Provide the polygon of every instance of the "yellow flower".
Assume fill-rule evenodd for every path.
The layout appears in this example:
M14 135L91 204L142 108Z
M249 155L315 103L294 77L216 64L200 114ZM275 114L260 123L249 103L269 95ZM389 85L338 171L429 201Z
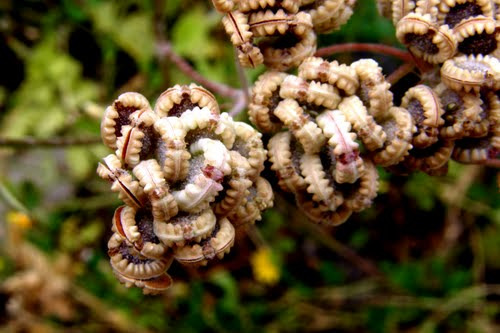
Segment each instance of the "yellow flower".
M21 229L30 229L33 223L31 219L27 214L17 211L10 211L9 213L8 211L6 218L9 224L13 225L20 228Z
M253 253L250 259L254 277L257 281L264 284L273 285L277 283L280 277L280 273L278 268L272 260L271 255L271 250L266 247L261 247L254 253Z

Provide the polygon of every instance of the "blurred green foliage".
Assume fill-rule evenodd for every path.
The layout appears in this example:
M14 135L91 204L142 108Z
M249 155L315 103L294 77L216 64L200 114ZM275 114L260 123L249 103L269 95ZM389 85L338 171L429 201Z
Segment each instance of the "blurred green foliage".
M106 242L110 235L110 219L119 202L95 173L96 163L108 150L100 144L50 149L0 149L0 187L4 201L0 202L0 236L6 248L0 253L0 281L19 278L32 268L19 254L26 244L32 245L52 264L65 257L71 263L59 275L67 279L71 292L65 295L77 312L68 318L62 318L38 304L28 317L16 317L0 309L0 325L8 331L22 323L35 331L107 332L111 331L248 332L263 331L276 332L314 331L365 332L491 332L500 330L499 282L500 278L500 203L494 170L451 163L448 176L434 177L418 173L407 177L395 176L381 170L381 192L372 208L352 217L346 224L332 230L312 228L287 196L277 194L276 207L266 212L250 236L242 236L229 256L213 265L195 271L175 264L170 268L175 284L164 296L146 297L137 289L125 289L114 277L108 264ZM152 99L173 84L191 81L166 59L159 62L155 55L155 18L164 17L165 32L175 50L207 78L239 87L233 50L209 1L194 0L148 1L72 1L11 1L0 3L0 22L2 79L0 83L0 120L1 138L99 135L99 123L104 107L123 91L136 90ZM377 15L375 1L359 0L353 17L341 30L320 38L321 45L348 42L370 42L397 45L392 24ZM279 270L279 281L270 285L255 280L250 262L253 254L263 243L271 252L270 263ZM25 209L33 223L21 233L19 218L7 214ZM0 283L0 301L6 309L15 297ZM374 275L360 269L359 258L375 265L380 274ZM387 73L397 67L398 61L378 57ZM247 71L248 81L253 82L263 68ZM42 286L30 295L35 303L46 286ZM338 55L344 62L366 54Z

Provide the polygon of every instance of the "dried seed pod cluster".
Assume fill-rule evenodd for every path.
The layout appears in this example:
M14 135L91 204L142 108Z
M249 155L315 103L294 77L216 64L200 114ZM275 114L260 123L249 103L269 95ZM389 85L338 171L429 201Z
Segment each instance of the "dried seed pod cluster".
M393 105L393 96L378 64L370 59L361 59L348 66L334 61L330 62L316 57L311 57L304 60L299 67L297 76L281 72L267 72L260 76L253 88L249 112L250 119L262 132L273 134L268 146L269 159L276 174L281 188L294 194L297 204L311 220L334 225L344 222L352 212L358 212L371 205L378 188L376 164L399 173L406 173L418 170L433 174L442 174L447 168L447 163L451 157L462 163L480 163L489 158L495 158L500 151L500 123L499 94L487 89L500 83L497 77L481 83L477 91L466 91L444 83L432 86L421 84L411 88L405 94L399 107ZM498 59L487 56L489 62L496 64Z
M435 0L378 0L378 7L380 14L392 20L396 28L396 35L400 42L406 45L413 54L431 64L440 64L457 56L467 55L472 57L489 55L498 57L500 53L499 47L500 33L498 18L500 14L500 6L497 0L447 0L443 1Z
M436 66L428 72L439 74L424 76L426 84L410 88L403 98L402 106L408 109L416 122L417 132L412 141L414 148L404 162L393 170L405 173L417 169L432 173L444 173L449 156L462 163L481 163L488 159L497 158L499 151L499 119L498 100L500 85L499 41L500 37L500 2L495 0L421 0L417 1L403 0L378 0L378 8L381 15L392 19L395 26L398 39L405 44L413 55Z
M253 88L249 110L250 120L263 132L274 134L268 145L269 157L282 189L294 194L298 205L311 220L334 225L342 223L354 212L360 211L371 205L378 189L378 175L374 163L386 166L398 163L408 154L414 129L412 117L406 109L393 106L393 96L378 64L374 60L362 59L348 66L335 61L329 62L317 57L308 57L299 67L297 76L279 72L267 72L260 76ZM279 131L285 127L289 131Z
M316 33L325 33L337 29L349 19L353 12L354 0L286 0L282 1L268 0L212 0L216 9L225 14L223 18L223 25L233 44L237 48L239 61L244 67L254 67L263 63L267 66L276 70L285 70L299 65L301 61L307 57L312 56L316 49Z
M188 265L203 265L215 257L222 258L233 246L236 227L261 219L261 211L273 205L273 195L271 185L260 176L266 155L261 139L261 134L245 123L236 122L226 113L221 114L214 96L204 88L192 84L188 86L175 86L167 90L159 96L153 111L146 98L137 93L124 93L106 109L101 125L102 140L107 146L116 151L103 159L97 168L98 175L111 183L111 189L116 192L126 205L116 208L112 224L114 233L108 244L112 268L119 280L129 286L135 285L142 288L145 293L157 293L167 288L173 282L166 272L173 260Z

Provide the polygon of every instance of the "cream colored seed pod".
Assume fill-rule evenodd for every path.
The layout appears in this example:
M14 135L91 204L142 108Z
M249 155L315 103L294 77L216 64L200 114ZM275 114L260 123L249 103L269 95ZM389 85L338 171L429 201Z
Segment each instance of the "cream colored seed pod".
M371 59L362 59L352 63L350 67L354 69L359 79L359 87L357 95L359 96L367 108L369 113L376 119L384 116L393 105L393 93L389 90L391 86L385 79L382 73L382 69L379 67L377 62Z
M273 41L264 41L258 44L261 50L264 58L264 64L268 67L275 70L282 71L287 70L292 67L296 67L306 58L313 55L317 47L317 38L315 33L311 30L303 35L297 43L285 48L278 48L274 46L279 44L279 42ZM287 35L282 35L283 42L286 43Z
M115 232L108 242L108 253L113 270L124 277L132 279L149 279L163 275L169 267L172 261L171 257L153 258L147 258L140 255L131 247L127 245L125 240Z
M183 112L180 117L164 117L155 123L155 128L161 136L165 146L165 151L162 151L162 157L160 161L163 165L163 170L166 180L173 182L185 179L189 170L189 160L192 156L186 149L186 137L191 131L200 130L211 130L219 117L215 115L207 108L200 109L196 106L194 109Z
M217 135L220 140L226 147L226 148L231 149L236 139L236 132L235 128L236 124L242 122L234 122L231 116L227 113L222 113L218 119L217 126L213 129L213 133Z
M350 210L354 212L359 212L369 207L373 204L373 200L377 195L379 185L378 178L378 172L374 164L368 160L364 160L365 169L363 173L356 183L350 184L345 183L338 186L338 191L343 194L344 200L344 205Z
M143 256L149 258L162 258L166 251L166 246L160 242L153 230L153 217L150 210L142 209L137 210L134 208L127 206L121 206L116 209L113 219L113 231L125 239L129 246L133 246L138 253Z
M491 17L478 16L465 19L463 20L454 27L453 31L459 44L458 45L458 50L465 54L482 54L484 55L492 53L498 48L498 43L500 38L500 34L496 32L498 24L495 19Z
M491 0L447 0L445 1L440 1L439 6L438 20L441 23L447 24L451 29L463 20L473 17L483 15L487 17L494 17L494 11Z
M392 3L392 21L395 26L397 25L400 20L415 9L416 5L416 1L412 0L393 0Z
M439 0L418 0L416 3L416 7L414 11L417 13L424 15L425 14L430 14L433 18L437 17L439 10L438 6L441 1Z
M139 110L150 110L150 105L146 98L140 94L132 92L128 92L119 96L113 103L113 105L107 107L104 114L101 124L101 136L104 144L112 149L117 149L116 140L121 134L122 126L130 124L130 115Z
M292 75L288 75L282 83L280 90L280 97L284 99L288 98L296 100L302 104L305 104L332 109L336 108L341 98L337 89L329 84L324 84L317 82L309 82L299 77Z
M326 0L322 1L316 1L312 4L312 8L307 11L312 17L312 21L316 31L323 33L328 31L320 31L316 30L317 26L321 26L327 22L331 21L332 18L337 18L338 14L341 10L346 5L344 0Z
M142 289L145 295L156 295L161 293L170 287L173 283L172 279L169 274L165 273L159 276L149 279L137 279L126 277L117 272L118 271L113 270L113 272L117 277L121 283L122 283L128 288L135 286Z
M344 64L338 65L340 64L336 61L329 62L317 57L310 57L302 62L298 69L298 76L306 80L313 80L331 84L344 91L348 95L354 95L359 86L358 78L354 69Z
M359 145L355 142L356 134L351 132L351 125L346 119L341 111L336 110L334 111L326 111L319 115L316 120L328 140L328 144L334 148L333 152L336 158L335 181L339 183L347 182L352 183L358 179L363 171L363 162L359 155Z
M176 246L181 247L185 245L186 241L191 241L199 243L203 239L209 236L215 227L216 218L212 210L209 208L198 214L189 214L181 213L167 221L161 221L155 220L153 226L155 235L160 239L162 243L171 248L175 244Z
M155 188L149 195L149 200L150 198L152 212L154 220L161 221L165 221L178 214L178 205L170 191L167 185L163 185L165 186Z
M249 195L248 188L252 185L252 181L247 178L253 171L248 160L237 151L230 151L229 153L231 156L230 161L232 172L231 178L226 185L224 193L220 195L221 199L218 199L214 209L214 211L218 218L225 217L238 207L243 205L247 196Z
M230 37L230 39L234 46L237 47L241 46L246 43L252 42L253 34L250 30L250 27L248 23L248 16L240 12L236 11L237 12L229 12L222 18L222 22L226 32Z
M248 112L250 120L259 130L265 133L274 133L280 130L282 126L282 122L273 114L276 107L281 100L279 93L280 87L287 75L286 73L268 71L261 75L255 83L252 89L252 94Z
M452 89L456 91L464 90L466 92L474 91L479 92L482 87L486 87L496 90L500 89L500 63L498 59L487 55L486 56L480 55L460 56L446 61L441 68L441 74L442 82Z
M218 104L213 94L204 88L193 83L188 86L184 85L176 85L173 87L168 89L160 95L156 102L154 110L159 117L171 116L175 116L177 117L187 110L191 110L196 107L209 109L213 115L217 115L220 113Z
M243 205L237 206L235 211L231 212L226 218L232 223L235 228L254 223L261 220L261 212L266 209L272 207L274 198L273 191L270 183L265 179L261 177L258 177L253 186L249 189L249 193L245 199L246 203Z
M409 150L413 147L411 144L413 133L416 132L416 127L414 126L412 118L410 114L406 109L398 107L393 107L389 109L388 116L383 121L379 122L387 136L387 139L383 148L373 153L372 158L375 164L385 167L396 164L403 160L405 156L409 155Z
M296 204L299 209L312 221L319 224L323 224L329 226L337 226L345 222L350 216L352 212L347 206L343 204L339 206L337 210L333 211L329 210L328 207L321 203L316 202L310 199L310 195L306 192L301 192L296 195Z
M226 13L234 9L235 5L235 1L233 0L212 0L212 3L216 10L223 13Z
M288 31L290 27L290 23L295 15L288 15L284 10L280 9L274 13L272 10L268 10L251 13L249 17L249 25L251 30L255 37L262 37L274 35L284 35Z
M443 116L445 123L440 129L440 137L447 139L459 139L466 135L482 122L481 116L482 110L481 106L482 102L479 96L472 94L460 94L450 89L441 82L434 90L440 98L443 108L445 112Z
M157 188L165 186L165 180L160 166L155 159L150 159L141 162L133 169L133 173L135 177L139 180L140 184L143 188L144 192L149 195Z
M500 135L488 135L487 137L479 138L466 138L456 141L455 149L454 149L452 157L455 161L466 164L479 164L483 163L487 160L493 158L493 159L498 158L498 152L500 149Z
M231 171L230 164L230 156L224 145L218 141L204 138L199 140L194 144L190 148L192 154L197 155L202 154L202 157L190 160L190 173L187 179L187 183L183 188L172 193L176 200L180 209L187 212L196 213L208 207L210 203L214 201L216 196L224 188L220 183L226 174L227 176Z
M424 172L429 172L432 170L439 169L449 161L454 147L454 140L446 140L442 139L430 146L422 149L413 148L403 162L406 167L411 170L420 170Z
M189 265L206 265L208 261L213 259L216 257L222 259L225 253L229 253L230 250L234 243L235 233L233 225L225 218L217 222L216 226L209 237L203 240L199 243L189 244L174 249L174 258L182 264Z
M240 63L243 67L255 68L256 67L264 62L264 56L259 48L250 43L246 43L238 47L237 46L238 59Z
M285 10L290 13L295 13L298 11L301 0L284 0L280 1L272 0L239 0L239 10L243 12L248 12L255 11L261 9L272 8L278 5Z
M351 123L353 128L356 132L358 137L363 143L366 149L372 151L382 147L386 139L386 135L383 130L382 127L377 124L371 115L369 115L361 100L356 96L351 96L343 99L338 108L344 115L347 121Z
M269 141L268 146L269 161L271 162L271 169L277 173L278 181L278 185L285 191L294 193L306 188L307 184L301 174L300 167L300 159L303 154L303 150L301 146L299 151L299 144L296 144L291 133L287 131L275 134Z
M122 164L119 158L115 154L111 154L102 159L104 163L98 163L97 174L103 179L109 181L113 181L122 171Z
M124 201L128 205L137 208L142 207L145 201L145 195L138 181L133 180L131 175L125 170L121 168L121 164L117 157L113 155L109 155L104 159L104 163L99 163L98 166L97 172L100 177L111 182L112 182L111 190L118 193L120 199Z
M249 23L251 30L255 37L261 37L277 35L285 35L287 32L292 33L298 38L303 37L312 30L313 26L310 15L303 12L295 14L287 14L284 10L280 9L276 11L268 10L252 13L250 14Z
M466 138L456 141L455 148L453 152L452 158L461 163L467 163L478 164L483 163L488 159L498 159L500 150L500 98L493 92L488 92L487 94L486 101L488 105L488 118L490 125L489 132L487 136L479 138Z
M341 26L348 22L348 21L354 12L352 7L348 6L342 6L336 15L323 22L314 25L314 30L318 33L328 33L341 28Z
M120 157L124 164L124 165L133 167L139 163L140 159L140 154L142 150L143 144L142 142L145 138L145 132L136 127L134 127L127 125L122 126L122 136L118 138L117 142L117 146L116 155Z
M416 13L410 13L404 17L397 23L396 30L396 36L400 42L408 46L409 50L416 56L423 59L428 62L434 64L441 63L454 56L457 46L457 40L452 30L446 25L436 26L428 13L424 15Z
M308 186L306 190L312 195L312 200L324 204L330 211L335 211L342 202L342 197L336 193L333 182L333 177L329 177L325 171L320 158L319 154L304 154L301 158L301 164L300 162L301 171Z
M267 152L264 148L261 137L263 135L247 124L242 122L234 122L234 126L236 138L232 149L240 153L248 162L251 169L248 172L248 178L252 180L256 179L264 169L264 163L267 156Z
M320 128L316 124L304 111L295 100L289 99L285 99L279 103L275 110L275 114L290 130L301 144L303 147L306 153L314 153L319 152L321 148L325 143L325 139Z
M438 140L439 127L444 124L444 120L442 117L444 113L438 96L430 87L423 85L418 85L409 89L405 94L400 105L409 111L417 128L417 130L412 141L413 146L417 148L424 148L430 146Z

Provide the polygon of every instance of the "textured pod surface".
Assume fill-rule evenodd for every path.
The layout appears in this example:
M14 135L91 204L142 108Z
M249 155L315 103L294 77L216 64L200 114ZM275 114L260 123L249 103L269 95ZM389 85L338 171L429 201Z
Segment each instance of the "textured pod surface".
M269 0L251 0L231 1L215 0L211 2L217 10L225 14L222 20L223 25L230 40L237 50L238 58L242 66L253 68L263 63L271 69L283 71L299 66L304 58L314 55L317 44L317 33L326 33L339 28L346 23L353 13L356 0L285 0L281 1Z
M194 84L173 86L160 95L153 111L143 96L135 93L122 94L103 117L103 128L113 128L103 139L116 152L104 158L97 168L97 175L111 183L111 188L125 204L117 209L113 218L112 229L114 233L108 245L112 268L118 279L128 287L135 286L143 288L144 293L158 293L171 286L172 280L166 272L173 259L185 264L205 264L210 260L223 257L234 244L235 227L253 223L261 218L261 211L272 206L274 197L270 184L260 176L267 154L261 139L261 134L247 124L236 122L227 114L220 114L216 99L208 90ZM266 81L255 100L271 102L273 95L279 96L279 76ZM109 143L109 133L120 133L113 145ZM220 7L228 2L217 2Z

